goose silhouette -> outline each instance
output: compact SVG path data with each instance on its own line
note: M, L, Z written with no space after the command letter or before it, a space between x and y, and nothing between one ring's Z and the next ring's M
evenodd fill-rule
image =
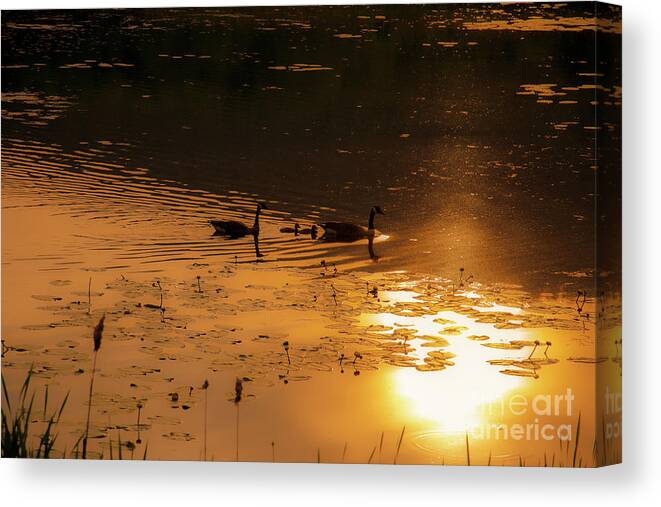
M376 214L385 214L380 206L373 206L370 211L367 227L348 222L327 222L319 224L324 231L321 239L325 241L351 242L366 238L373 238L381 233L374 228L374 219Z
M261 210L267 210L269 209L265 203L258 203L256 209L255 218L252 228L239 221L232 220L228 221L218 220L209 220L209 224L213 226L216 234L227 236L231 238L239 238L251 234L255 236L259 235L260 228L259 225L259 219Z

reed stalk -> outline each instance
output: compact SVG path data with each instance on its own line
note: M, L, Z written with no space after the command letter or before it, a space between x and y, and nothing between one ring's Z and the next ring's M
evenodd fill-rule
M291 361L289 353L289 343L288 341L284 341L283 344L284 349L286 353L288 361L288 364L291 365Z
M235 459L238 463L239 459L239 431L240 403L242 399L242 393L243 387L241 379L237 377L235 383L235 396L234 401L236 408L236 434Z
M207 420L208 422L207 414L208 402L207 391L209 386L209 382L205 379L204 384L203 382L202 388L204 391L204 420L203 443L203 460L206 461L207 445Z
M467 462L467 466L471 466L470 453L469 441L468 432L466 432L465 436L466 450Z
M382 461L382 453L384 438L384 431L382 431L380 438L379 445L379 447L378 460L380 464Z
M139 444L141 443L140 431L141 427L140 426L141 410L143 406L142 403L139 402L137 405L138 412L137 417L137 436L136 443Z
M578 451L580 437L581 415L579 412L576 433L576 438L574 450L572 463L572 467L576 467L576 463Z
M94 350L92 368L88 398L88 406L85 431L83 442L82 458L86 460L87 454L87 445L89 434L89 429L91 413L93 390L98 352L100 349L104 327L105 313L100 319L94 329L93 336Z
M397 464L397 460L400 450L404 435L406 426L403 426L399 439L396 449L395 455L394 457L393 464Z

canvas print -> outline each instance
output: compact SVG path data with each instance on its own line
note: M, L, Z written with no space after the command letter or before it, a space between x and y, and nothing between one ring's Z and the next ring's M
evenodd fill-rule
M595 2L547 3L310 6L2 11L2 458L119 459L497 466L594 467L620 462L621 450L621 8Z

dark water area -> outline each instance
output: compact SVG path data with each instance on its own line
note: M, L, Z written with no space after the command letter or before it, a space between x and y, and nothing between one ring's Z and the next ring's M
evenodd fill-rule
M170 182L216 198L199 205L192 198L186 210L201 221L235 213L249 221L256 200L268 202L273 212L264 216L278 226L337 219L366 224L370 207L380 205L387 213L376 224L389 239L378 244L379 263L370 262L365 245L348 245L333 249L339 263L360 257L368 270L402 270L454 277L461 266L480 280L520 284L531 290L576 290L574 283L595 271L595 220L612 224L619 239L619 198L606 202L595 217L596 164L606 167L619 156L621 84L611 76L619 75L618 35L606 11L599 53L595 51L594 4L565 4L506 5L374 6L2 12L3 159L8 165L27 155L13 170L86 173L90 154L108 173L144 175L147 190L153 182ZM113 203L105 188L88 185L84 192L98 197L99 210ZM616 188L620 173L612 169L601 179L603 189ZM599 118L595 114L596 100L602 105ZM314 244L304 258L314 258ZM600 269L615 269L608 261Z

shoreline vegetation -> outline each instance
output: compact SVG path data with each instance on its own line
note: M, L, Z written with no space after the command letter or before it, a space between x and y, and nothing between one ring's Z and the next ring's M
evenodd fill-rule
M13 409L8 396L4 376L2 380L4 402L2 416L2 458L69 459L86 459L80 448L80 443L86 439L86 434L82 434L70 452L65 448L61 453L57 453L55 447L58 435L58 425L68 399L68 394L54 412L48 412L48 388L45 389L42 417L38 417L35 405L35 392L30 390L30 383L33 373L31 369L26 376L20 391L17 402ZM621 459L620 455L610 456L598 454L598 446L596 438L594 444L594 463L589 463L579 455L581 417L579 413L575 434L570 443L560 444L560 449L549 456L545 453L543 464L528 464L522 456L517 457L519 466L564 467L576 468L604 466ZM113 455L114 443L110 434L108 436L108 455L100 452L97 459L131 459L148 460L148 445L146 445L142 457L137 459L134 455L135 445L129 441L122 441L118 430L116 443L117 447ZM493 466L491 453L485 463L476 462L471 458L469 434L465 433L465 466ZM238 434L239 428L238 409L241 398L241 379L236 379L236 397L233 401L237 407L237 436L235 461L239 462L239 449ZM397 466L399 453L405 436L405 425L401 430L394 449L392 464ZM371 465L378 446L374 446L365 463ZM379 458L383 452L383 434L381 434L378 450ZM316 449L316 463L323 463L320 450ZM200 389L207 391L209 386L206 380ZM344 459L327 462L333 464L344 463ZM346 443L343 452L344 457L348 443ZM276 442L271 442L274 450ZM387 464L379 459L379 464Z

